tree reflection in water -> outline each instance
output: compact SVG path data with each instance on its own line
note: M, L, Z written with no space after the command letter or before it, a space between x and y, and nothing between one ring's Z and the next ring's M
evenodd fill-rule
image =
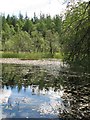
M48 66L44 68L43 68L39 66L27 66L21 65L23 66L18 65L4 64L2 66L2 89L5 85L9 90L9 85L13 90L17 85L18 93L24 88L25 93L30 85L31 93L33 95L47 95L51 97L54 95L52 91L50 95L49 93L51 87L56 93L55 94L55 100L60 95L62 102L59 103L59 100L56 104L60 107L58 107L59 115L60 117L65 119L66 118L73 119L71 118L78 119L85 119L85 118L89 119L90 107L90 97L89 92L90 94L90 87L89 89L90 83L90 74L83 73L73 72L69 70L68 71L66 70L58 72L58 74L55 73L55 69L54 71L47 69ZM23 108L22 101L25 102L27 101L27 98L23 99L19 98L21 99L20 101L16 100L17 102L16 101L18 111L20 111L21 107L20 109L21 105ZM54 103L55 101L51 101L53 102L53 104L48 104L49 108L48 108L50 113L51 112L50 109L53 109L55 113L56 111ZM11 108L12 108L12 100L11 103L9 98L8 101L8 107ZM48 103L46 103L41 105L44 107L46 107L44 106ZM38 111L43 110L42 107ZM58 96L57 94L57 90L59 94ZM57 69L56 70L57 72Z

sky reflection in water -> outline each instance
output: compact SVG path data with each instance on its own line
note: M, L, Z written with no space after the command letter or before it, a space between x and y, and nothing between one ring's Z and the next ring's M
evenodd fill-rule
M25 117L32 118L58 118L59 111L60 105L62 109L62 110L66 109L64 105L63 104L61 97L63 94L63 90L57 89L57 91L53 85L53 87L51 86L50 88L50 83L52 86L52 79L54 82L55 77L58 77L53 75L50 67L50 72L48 69L48 71L37 66L38 67L32 66L33 67L27 66L9 65L4 65L3 63L3 70L2 68L3 73L2 74L3 80L5 84L1 87L3 87L3 91L2 94L4 94L2 100L2 112L3 118L17 118L15 117L22 118L27 118ZM38 81L37 85L33 85L35 84L30 85L30 84L32 81L36 84L37 80ZM43 86L46 85L48 89L47 89ZM49 84L48 81L51 81ZM45 81L43 80L47 80L47 82ZM55 68L54 71L55 73ZM15 82L16 80L16 84ZM40 81L40 85L39 83ZM41 89L40 87L41 85Z
M49 118L54 117L58 117L58 110L60 106L60 104L63 108L62 99L59 97L61 96L61 92L57 91L55 92L53 88L49 88L49 90L48 91L44 89L43 90L39 90L38 86L32 86L34 85L27 87L25 92L24 88L23 86L21 90L19 91L21 92L18 92L17 86L11 90L10 86L9 89L6 91L6 87L4 87L4 91L3 92L5 91L6 92L9 94L5 96L5 99L9 98L8 99L8 101L3 100L3 112L6 116L7 117L25 117L23 118L28 117L30 118L34 117L35 118L44 117L42 118L47 117ZM62 93L63 95L63 90Z

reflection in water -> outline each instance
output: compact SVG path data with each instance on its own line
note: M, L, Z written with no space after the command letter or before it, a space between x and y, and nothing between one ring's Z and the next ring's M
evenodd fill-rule
M4 100L2 106L3 113L4 117L8 117L13 118L17 117L20 118L24 117L35 118L53 118L57 117L64 118L75 118L82 119L89 118L90 107L89 103L90 101L90 97L89 92L90 94L90 87L89 89L90 83L90 75L85 73L85 74L70 71L70 70L66 71L62 69L62 71L60 71L60 67L59 66L55 67L51 66L41 66L43 67L37 66L29 66L21 65L23 66L12 64L3 64L2 67L2 90L8 92L8 96L9 97L4 97ZM7 98L6 102L5 100Z
M6 90L0 89L0 104L5 103L9 102L8 101L8 97L9 98L11 94L11 90Z
M70 72L63 72L65 73L61 76L64 78L64 86L65 84L63 98L65 99L69 99L70 103L70 105L71 111L68 113L65 112L63 117L65 118L68 117L72 119L74 118L75 119L85 119L89 120L90 118L90 74L88 73L73 72L69 71Z
M6 117L32 117L41 118L48 117L52 118L57 117L58 119L59 111L60 104L63 111L65 108L62 101L61 96L63 96L63 90L58 88L60 85L61 89L62 87L61 83L55 86L57 80L58 83L58 78L57 70L55 73L55 69L51 69L51 67L47 69L45 68L47 67L42 68L39 66L24 66L7 64L3 64L2 69L2 87L4 91L10 91L13 93L8 97L8 101L5 103L3 103L3 115L4 113Z
M55 74L58 72L54 72L56 71L51 69L51 68L47 70L48 69L43 69L39 66L28 66L12 65L8 64L8 65L3 64L2 71L2 76L3 76L2 80L3 85L2 88L5 84L7 86L7 90L9 86L13 89L17 84L18 88L18 93L22 88L23 85L25 90L28 86L33 84L34 85L39 85L39 89L41 89L42 90L44 86L48 91L48 87L52 87L59 88L57 87L61 86L62 79L58 79L58 74ZM60 80L60 84L59 82Z
M26 116L31 117L51 117L49 118L54 117L58 117L59 112L60 111L58 110L61 104L62 110L66 109L65 108L65 106L64 106L61 98L60 97L61 93L58 91L55 92L53 87L52 89L51 86L48 90L48 92L44 87L42 91L41 89L40 91L39 86L36 85L36 86L31 85L26 88L26 91L24 91L24 87L23 86L19 93L18 91L17 93L17 87L18 89L17 85L16 88L11 89L9 86L9 90L12 90L12 93L9 98L8 96L8 100L7 102L3 102L3 109L5 116L7 113L7 117L28 117ZM4 88L5 91L7 89L5 85ZM23 114L27 111L29 113L25 114ZM62 93L63 95L63 90ZM19 111L19 115L18 113ZM32 114L33 112L33 116ZM32 112L29 112L30 111Z

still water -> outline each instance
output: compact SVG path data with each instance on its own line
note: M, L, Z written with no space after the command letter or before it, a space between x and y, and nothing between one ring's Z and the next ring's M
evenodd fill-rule
M66 109L65 108L63 104L63 99L61 99L61 96L63 95L63 91L61 88L61 90L55 87L55 79L57 79L58 75L58 70L50 68L46 69L45 65L43 68L39 66L29 66L19 65L7 64L3 64L2 67L2 98L2 117L14 118L54 118L58 118L59 111L59 107L62 106L62 110ZM62 87L61 84L60 86Z
M89 88L90 82L88 76L87 79L83 75L83 77L76 76L75 72L72 74L65 71L61 70L60 66L44 66L26 65L6 64L2 64L2 77L1 75L2 80L2 84L0 92L0 106L2 109L2 118L59 118L64 117L70 113L69 117L70 116L78 115L77 111L79 108L79 119L81 115L84 116L88 116L87 113L89 113L90 109L89 108L89 98L90 98L89 94L90 90ZM82 113L86 111L86 114ZM81 109L85 108L85 110ZM83 106L84 103L84 107Z

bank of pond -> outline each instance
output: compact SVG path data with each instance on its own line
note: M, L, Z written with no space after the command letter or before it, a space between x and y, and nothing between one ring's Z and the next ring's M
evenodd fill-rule
M51 58L62 59L62 56L60 52L56 52L52 54L48 52L44 53L46 52L17 52L7 51L3 52L5 51L0 51L0 58L16 58L23 59L36 60L41 59L45 58L43 59L47 58Z

